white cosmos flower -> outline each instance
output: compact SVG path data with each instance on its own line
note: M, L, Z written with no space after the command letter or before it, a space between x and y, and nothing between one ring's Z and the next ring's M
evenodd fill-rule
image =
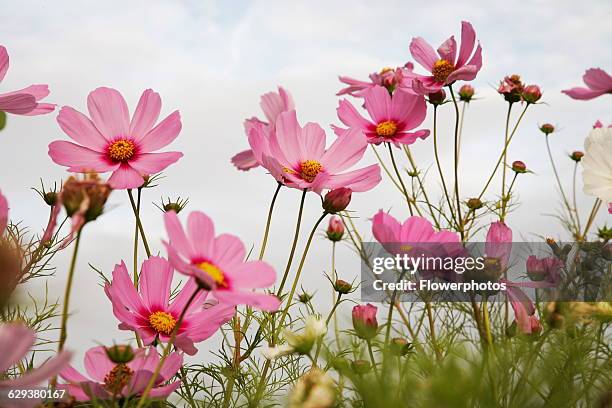
M585 154L581 161L583 168L583 173L584 192L589 195L595 196L608 203L612 202L612 127L600 127L592 130L584 142Z

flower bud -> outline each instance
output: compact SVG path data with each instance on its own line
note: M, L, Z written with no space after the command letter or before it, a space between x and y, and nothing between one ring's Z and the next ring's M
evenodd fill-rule
M542 93L540 87L536 85L529 85L524 88L523 93L523 100L528 103L535 103L542 98Z
M521 80L520 76L515 74L516 75L506 76L500 83L498 89L498 93L504 96L504 99L508 102L512 103L519 102L522 96L524 85Z
M335 291L341 294L347 294L351 292L352 290L352 285L344 280L339 279L334 283L334 287Z
M585 154L581 151L575 151L571 153L569 157L574 161L579 163L584 155Z
M336 402L336 391L333 379L323 371L317 368L312 368L311 370L300 377L290 394L288 408L304 408L308 407L317 408L331 408L335 406Z
M521 173L519 174L525 173L527 172L527 168L524 162L520 161L514 161L512 164L512 170L516 173Z
M164 212L168 212L173 211L177 214L181 212L185 208L189 201L189 199L181 199L179 196L175 201L171 201L169 197L165 203L162 198L161 207L155 204L158 208Z
M607 225L604 226L598 229L597 235L601 240L606 241L612 240L612 228L608 228Z
M337 242L341 240L344 234L345 230L343 222L339 218L334 216L330 218L326 234L329 240L333 242Z
M460 87L458 94L459 93L460 100L466 102L470 102L474 96L475 92L474 88L470 85L466 84Z
M62 191L62 203L69 217L81 212L85 223L95 220L103 213L104 206L112 190L110 186L106 183L101 181L96 173L87 173L83 179L78 179L72 176L65 182Z
M352 316L353 326L357 336L362 339L367 340L371 340L377 335L378 329L378 324L376 316L377 312L377 307L369 303L368 304L355 306L352 310Z
M115 346L105 348L106 353L109 359L113 362L117 364L126 364L133 360L135 356L135 353L130 345L113 345Z
M46 192L43 197L45 203L51 206L55 205L57 201L57 193L53 191L49 191L51 192Z
M474 211L483 207L483 204L481 200L477 198L470 198L466 203L469 209Z
M553 125L549 123L544 123L546 124L541 125L539 129L546 135L548 135L554 132L555 129Z
M298 299L300 302L305 304L309 302L313 297L313 295L306 292L304 292L299 295L298 294Z
M290 347L296 352L300 354L308 354L311 350L316 340L325 335L327 331L325 321L315 316L309 316L306 320L304 329L298 333L287 330L283 331L285 339Z
M412 344L403 338L393 338L390 345L391 351L394 355L400 356L404 356L410 353L413 347Z
M444 90L440 89L439 91L433 93L429 93L428 96L428 100L432 105L437 106L443 104L446 98L446 94Z
M351 362L351 367L355 373L360 374L366 374L371 371L371 364L369 361L365 360L356 360Z
M330 191L325 195L323 202L323 208L327 213L335 214L346 209L351 201L352 189L341 187Z

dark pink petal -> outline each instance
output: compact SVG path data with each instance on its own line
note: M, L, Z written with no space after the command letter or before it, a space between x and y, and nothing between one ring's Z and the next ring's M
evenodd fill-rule
M71 365L67 365L64 369L59 372L59 377L71 383L77 383L89 381L87 378L80 373L73 367Z
M193 249L193 258L204 259L211 259L214 257L215 245L215 235L214 224L211 218L201 211L194 211L189 214L187 222L187 235Z
M339 80L344 83L350 86L343 88L335 95L339 96L347 94L350 95L354 95L356 92L361 91L370 87L373 85L372 82L363 81L355 79L345 76L339 76Z
M420 95L425 95L436 92L443 88L445 84L444 83L436 82L433 77L426 77L420 76L422 77L415 77L412 79L411 86L412 91Z
M48 85L44 84L34 84L22 89L2 94L4 96L14 95L21 94L26 94L31 95L38 101L44 98L49 95L50 91Z
M138 154L129 162L129 166L141 173L139 174L149 175L161 172L169 166L179 160L183 155L183 153L177 152L165 152L161 153L144 153Z
M400 133L395 137L394 137L392 141L397 147L401 144L410 145L414 143L418 139L424 139L428 137L431 131L427 130L420 130L415 132L404 132Z
M390 113L392 101L391 96L386 88L380 86L376 86L369 89L364 92L365 103L365 107L373 121L375 125L390 119L389 115Z
M121 263L116 265L112 273L112 279L111 284L106 291L112 296L111 300L113 304L119 306L124 309L129 309L133 314L145 308L138 293L129 275L128 269L123 261Z
M228 322L234 316L236 311L235 306L222 303L218 303L218 304L190 315L191 323L187 331L189 338L196 342L200 342L206 340L219 330L220 326Z
M6 95L0 94L0 110L8 113L24 115L30 112L36 108L37 104L34 96L29 94L20 94Z
M140 173L128 164L122 163L113 173L108 182L113 189L131 189L139 187L144 183L144 179Z
M427 108L424 97L420 95L414 95L402 90L397 90L394 94L392 103L391 118L397 121L402 131L413 129L422 124L426 117Z
M37 103L36 107L32 110L28 112L23 114L25 116L35 116L40 115L47 114L55 110L56 106L55 104L43 103Z
M168 116L139 140L139 145L143 152L151 152L156 151L166 146L176 139L182 128L182 125L179 111L175 111Z
M452 72L448 77L445 84L449 84L455 81L469 81L473 80L476 76L479 70L478 66L472 65L466 65Z
M440 58L449 62L454 65L455 63L457 47L456 41L453 35L445 41L445 42L441 44L437 51Z
M259 166L259 163L255 157L252 149L249 149L238 153L231 158L232 163L238 170L246 171Z
M241 264L232 269L230 276L231 276L232 285L239 288L265 288L273 285L276 279L276 273L273 267L263 261L250 261Z
M433 47L429 44L421 37L417 37L412 39L410 46L410 51L413 57L418 63L431 72L434 64L438 59Z
M587 70L583 76L583 80L586 85L590 88L594 90L602 90L608 92L612 91L612 76L606 73L603 69L597 68L592 68Z
M0 45L0 82L3 80L8 70L9 66L9 56L7 51L5 47Z
M161 109L161 99L158 93L154 92L152 89L147 89L142 94L139 101L131 121L129 129L129 133L135 140L140 141L153 127L158 120Z
M169 299L173 275L172 267L166 259L155 256L143 261L139 284L139 290L142 296L143 301L150 311L165 310L168 306Z
M129 136L129 113L127 105L121 94L115 89L104 87L100 87L90 93L87 99L87 104L90 117L97 128L107 139L124 138Z
M69 167L69 171L77 172L88 171L104 172L113 171L119 167L119 164L109 162L103 154L82 146L66 141L55 141L49 144L49 149L48 153L52 160L57 164Z
M564 93L574 99L581 100L588 100L593 99L608 92L602 90L597 91L586 88L579 87L575 87L567 90L563 90L560 92Z
M177 352L173 352L168 355L161 368L160 373L161 378L164 382L169 380L176 375L178 371L181 367L183 363L183 356ZM150 351L157 353L155 350Z
M99 346L90 349L86 352L84 360L84 366L87 372L91 377L93 379L100 382L104 382L104 377L114 368L115 364L111 362L106 353L104 346Z
M365 130L374 125L358 113L357 109L348 101L342 98L339 103L337 110L338 117L342 123L349 127L356 127L360 129Z
M372 232L377 241L381 243L399 243L402 225L393 217L385 212L381 209L372 219Z
M251 306L255 308L270 312L276 311L280 305L280 302L277 296L252 292L232 291L218 291L214 294L219 300L228 304L238 305L242 304Z
M464 21L462 22L461 39L461 43L458 57L457 62L455 65L457 68L463 66L467 62L471 55L474 47L476 35L475 31L472 25L468 22Z
M57 121L61 129L72 139L78 143L97 152L106 153L109 142L97 129L91 120L83 114L70 107L62 107L57 117Z
M194 278L188 278L188 279L184 286L179 293L174 299L171 304L168 310L172 313L176 313L176 315L180 315L180 314L186 305L189 299L198 288L198 284L196 283ZM198 293L190 305L190 309L196 310L200 309L206 300L209 292L200 289Z
M358 162L363 156L367 147L367 139L362 131L357 128L349 128L343 135L338 137L321 158L321 164L328 173L335 173L343 171L349 168Z

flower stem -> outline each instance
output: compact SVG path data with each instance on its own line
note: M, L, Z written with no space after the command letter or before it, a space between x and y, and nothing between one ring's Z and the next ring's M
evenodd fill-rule
M506 195L505 188L506 184L507 164L507 149L504 149L503 154L502 178L501 193L501 215L505 214L505 210L506 204L505 199ZM508 142L509 134L508 135L509 130L511 114L513 103L509 101L508 105L508 109L506 117L504 139L504 146L507 146Z
M144 245L147 257L151 257L151 253L142 224L140 217L139 210L136 205L133 195L132 190L128 188L128 194L130 201L136 220L137 226L140 231L140 235L142 236L143 245Z
M411 165L413 171L417 180L420 189L422 193L429 210L431 216L434 222L437 229L440 229L440 226L438 218L436 218L434 214L432 205L427 194L424 184L419 174L418 169L415 162L410 150L409 146L403 145L404 151ZM415 207L417 205L415 202Z
M433 130L433 135L434 153L436 164L441 181L443 188L445 197L454 222L456 225L460 225L456 218L451 202L445 180L440 161L438 152L437 135L437 107L438 106L434 105Z
M428 322L430 330L430 335L433 347L437 360L441 361L442 358L441 353L438 347L436 335L435 330L435 323L433 317L433 313L430 301L425 301L425 306L427 314Z
M582 235L583 238L586 238L587 234L591 227L595 219L595 217L602 203L601 199L597 198L595 201L586 224L584 231Z
M388 148L393 168L396 174L409 208L410 215L412 216L414 215L410 196L409 198L408 192L402 178L396 163L393 151L393 147L391 143L387 143Z
M550 148L549 140L548 139L548 135L546 135L545 140L548 154L556 181L562 197L565 206L568 212L569 217L576 237L580 236L580 231L577 227L576 221L574 219L574 212L569 204L568 200L559 177L553 157Z
M342 293L338 293L338 295L333 306L328 315L325 322L327 328L328 325L331 320L332 316L335 318L335 314L334 314L337 308L340 303L342 295ZM318 340L314 358L313 361L316 363L317 360L319 355L324 335Z
M381 379L379 375L378 369L376 365L376 361L374 356L372 347L370 339L365 342L367 343L368 353L371 361L372 367L372 369L374 372L378 382L382 385Z
M282 186L283 185L279 182L276 189L271 202L268 213L265 230L262 242L258 260L262 260L264 256L267 244L269 232L271 224L272 217L275 204L278 194Z
M577 176L578 162L576 162L574 167L573 174L573 205L576 218L577 226L577 230L581 232L581 226L580 215L578 211L577 201L576 196L576 182Z
M280 297L288 276L292 263L295 253L297 245L299 238L300 229L301 227L302 217L307 189L303 189L302 195L294 234L294 237L291 250L279 288L276 293L276 297Z
M138 264L138 253L139 233L138 222L135 220L134 235L133 260L133 282L136 289L138 288L139 281ZM138 213L140 212L141 198L141 193L142 189L138 188L136 207ZM136 330L134 332L138 347L142 347L142 342L140 336Z
M449 88L455 110L455 120L454 143L454 193L456 198L458 227L459 232L463 242L464 238L464 232L463 221L461 213L461 203L459 189L459 180L458 176L459 160L459 148L460 128L459 130L460 122L460 116L458 104L451 84Z
M67 338L67 324L69 313L69 304L73 280L76 267L76 263L82 231L82 226L78 231L76 236L75 245L69 269L67 283L66 283L61 321L60 334L58 345L58 352L62 351Z

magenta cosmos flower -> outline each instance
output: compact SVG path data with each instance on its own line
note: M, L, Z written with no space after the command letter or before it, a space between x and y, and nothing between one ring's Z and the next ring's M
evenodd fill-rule
M112 303L114 316L120 321L119 328L123 330L132 330L139 334L144 344L148 345L157 341L168 342L173 331L190 297L199 288L193 278L189 280L171 303L170 298L173 275L173 269L168 261L160 257L152 257L142 263L138 292L130 278L127 268L123 262L115 267L112 276L112 283L106 285L105 291ZM215 302L205 303L208 292L200 291L187 309L173 344L191 356L197 352L194 344L211 337L221 326L232 318L235 313L235 307Z
M564 93L574 99L583 100L590 100L607 93L612 93L612 77L607 72L600 68L592 68L587 70L583 76L583 80L587 87L576 87L561 91Z
M280 113L276 123L276 131L268 138L263 132L251 131L249 141L255 155L265 168L281 183L293 188L312 190L318 194L324 189L332 189L344 187L356 192L368 191L377 185L381 179L379 165L372 165L356 170L345 172L362 158L367 146L367 139L359 129L348 129L342 137L337 138L329 148L325 149L326 135L323 129L316 123L308 123L302 128L297 121L296 112L292 111Z
M8 219L9 207L7 199L3 196L1 192L0 193L0 236L1 236L6 228L8 223Z
M160 359L159 355L154 347L136 350L134 359L127 363L115 363L110 360L104 346L98 346L88 350L85 355L84 362L85 369L90 378L85 377L70 365L58 374L67 383L58 385L58 389L64 389L78 401L89 401L94 397L100 400L108 400L112 398L136 396L143 392L151 378ZM181 368L183 357L179 352L172 352L166 358L154 385L148 395L152 398L166 398L179 387L180 381L167 383L177 372Z
M403 84L404 78L410 75L414 67L412 63L409 62L402 67L392 68L384 68L379 72L374 72L369 75L369 81L358 80L347 76L339 76L339 80L348 86L340 90L336 95L339 96L347 94L352 96L359 97L364 96L362 92L375 86L381 86L386 88L390 93Z
M427 94L437 92L443 87L449 85L458 80L470 81L475 78L482 65L482 50L480 44L474 49L476 34L471 24L463 20L461 34L461 44L457 56L457 44L453 35L440 45L436 52L423 38L418 37L413 39L410 45L410 51L414 59L432 75L423 75L413 74L411 78L407 78L412 89L419 94Z
M39 84L33 85L17 91L0 94L0 110L9 113L21 115L31 116L44 114L52 112L55 108L55 104L39 103L39 101L49 95L48 85ZM9 67L9 56L5 47L0 45L0 82L4 79Z
M402 89L398 89L391 96L385 88L379 86L375 86L363 92L365 100L365 107L371 119L369 120L361 116L353 105L346 100L340 100L337 112L339 118L347 127L360 129L366 136L368 142L376 145L386 142L392 143L398 146L402 144L410 145L419 138L424 139L430 134L429 130L419 130L415 132L410 132L422 123L426 116L426 103L422 96L411 94ZM340 137L345 130L341 128L334 127L335 132Z
M274 131L275 122L279 114L283 112L295 109L295 106L291 94L282 87L278 87L278 93L270 92L266 93L261 96L260 105L263 112L266 118L267 122L254 117L246 120L244 124L245 132L248 138L251 129L256 128L263 133L267 135ZM231 162L240 170L246 171L261 165L253 153L252 149L248 149L237 154L231 158Z
M89 172L94 171L99 173L112 172L109 183L113 189L127 189L140 187L144 182L143 177L160 172L183 156L181 152L153 153L172 142L178 135L181 129L180 113L175 111L154 127L159 117L161 106L160 95L150 89L145 90L142 95L131 120L126 102L120 93L114 89L102 87L90 92L87 102L90 118L70 107L63 107L58 116L57 121L64 132L77 143L62 141L54 141L49 146L49 155L55 163L68 167L69 172Z
M198 281L210 287L215 298L228 305L246 304L267 311L276 311L280 305L279 299L272 295L254 292L253 288L265 288L274 284L276 277L274 269L268 264L262 261L251 261L245 262L245 248L242 242L238 237L228 234L215 235L214 225L211 219L202 212L195 211L190 213L187 222L187 234L183 228L178 217L175 212L165 212L164 221L170 242L164 242L168 252L169 260L178 271L186 275L194 277Z
M56 356L48 360L40 367L26 372L17 378L0 380L0 406L10 408L14 406L24 407L25 406L35 406L39 404L40 400L18 401L5 401L3 398L8 390L33 388L41 385L54 376L67 366L71 357L71 353L63 351ZM35 331L20 323L9 323L0 325L0 379L13 366L17 364L24 359L35 342Z

